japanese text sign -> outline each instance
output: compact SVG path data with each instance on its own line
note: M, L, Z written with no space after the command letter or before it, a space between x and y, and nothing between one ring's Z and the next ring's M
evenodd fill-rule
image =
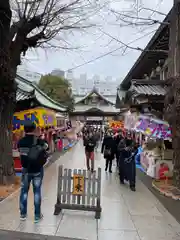
M36 126L40 127L53 126L57 126L57 124L55 112L44 108L34 108L36 109L31 109L24 111L15 113L13 116L13 130L14 132L22 130L24 130L24 126L27 121L30 121L36 124Z

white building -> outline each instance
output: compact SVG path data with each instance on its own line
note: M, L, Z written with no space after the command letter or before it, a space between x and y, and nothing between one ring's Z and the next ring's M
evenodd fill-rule
M62 77L64 78L65 76L65 72L62 70L58 69L54 69L51 73L51 75L55 76Z
M120 81L111 77L102 78L98 75L94 75L92 79L88 79L86 74L82 74L77 78L74 77L72 71L69 71L66 76L66 77L69 81L70 82L72 87L72 91L74 95L84 96L91 91L94 86L98 92L103 95L108 96L115 96L117 91L117 87Z

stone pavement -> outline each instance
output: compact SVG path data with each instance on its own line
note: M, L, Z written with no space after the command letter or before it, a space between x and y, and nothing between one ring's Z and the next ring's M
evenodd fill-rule
M101 166L102 168L102 215L100 220L98 221L94 219L94 213L65 210L58 216L53 216L54 206L56 202L57 176L57 169L59 164L63 164L65 167L74 168L85 168L85 156L81 141L76 146L54 163L46 170L45 175L43 189L43 196L42 209L44 214L44 218L40 223L36 224L33 223L33 196L30 190L28 206L29 210L28 220L25 222L20 222L19 218L18 203L19 192L0 203L0 229L13 230L23 232L35 233L47 235L57 236L87 240L109 240L110 238L114 240L150 240L154 239L163 240L180 240L180 226L175 220L149 190L145 187L141 181L137 180L137 190L135 193L130 191L128 186L120 186L115 167L112 174L106 173L104 171L104 160L100 153L96 153L96 167ZM51 238L43 238L48 240ZM37 237L36 239L41 239Z
M67 238L56 236L51 236L39 234L29 233L25 233L17 231L0 230L0 239L3 240L81 240L83 239L71 238Z

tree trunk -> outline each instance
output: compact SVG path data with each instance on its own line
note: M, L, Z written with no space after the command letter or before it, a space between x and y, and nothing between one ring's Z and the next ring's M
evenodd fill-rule
M15 93L14 78L14 74L11 70L11 62L9 48L10 50L10 41L9 39L10 33L11 11L9 3L9 0L0 0L0 23L1 21L0 28L0 184L12 183L14 179L14 167L12 153L12 123L14 108Z
M172 81L172 87L169 91L169 98L167 94L167 103L166 110L171 110L171 113L169 112L171 115L170 119L171 119L172 132L173 156L173 175L174 185L179 188L180 188L180 0L174 0L174 2L169 28L170 28L169 47L169 57L168 74L168 78L173 80Z
M14 110L14 106L13 102L9 100L10 101L6 102L6 106L0 106L1 110L0 115L0 184L9 184L14 182L15 171L14 170L14 163L12 155L12 122Z
M174 149L173 156L173 163L174 167L173 172L173 177L174 185L179 188L180 188L180 78L176 79L173 84L174 96L174 107L175 111L173 112L172 129L172 137L173 151Z

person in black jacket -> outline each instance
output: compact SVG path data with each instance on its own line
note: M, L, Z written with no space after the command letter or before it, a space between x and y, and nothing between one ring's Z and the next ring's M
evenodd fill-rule
M136 155L138 151L138 147L137 146L133 146L129 140L127 143L126 141L126 145L124 149L122 149L120 157L119 167L120 171L120 180L121 184L124 184L124 180L130 181L129 182L130 188L132 191L136 191L136 172L135 155Z
M48 146L46 142L42 139L40 139L37 135L37 131L36 126L35 124L31 122L27 122L25 126L24 125L25 136L21 139L20 140L18 144L18 148L20 153L22 168L21 190L20 195L20 215L21 213L20 219L22 220L26 220L27 214L27 200L30 184L32 181L34 196L34 201L35 217L34 221L39 222L43 217L42 213L41 212L41 189L43 177L44 174L43 167L47 160L48 154L47 155ZM35 151L35 148L40 150ZM38 159L35 158L39 155Z
M115 153L116 149L114 140L112 134L109 132L108 131L106 136L105 136L102 144L101 153L104 154L104 158L106 159L105 170L106 172L108 169L109 166L109 172L112 173L112 162L115 156Z
M86 161L87 169L90 170L90 161L91 163L91 172L95 171L94 170L94 150L96 145L96 141L94 137L92 132L89 132L88 136L86 136L86 138L84 140L85 151L86 157Z
M119 144L123 138L121 130L119 130L118 133L117 137L116 135L115 138L116 152L116 158L117 168L119 165L119 160L120 154L119 147L118 149Z

